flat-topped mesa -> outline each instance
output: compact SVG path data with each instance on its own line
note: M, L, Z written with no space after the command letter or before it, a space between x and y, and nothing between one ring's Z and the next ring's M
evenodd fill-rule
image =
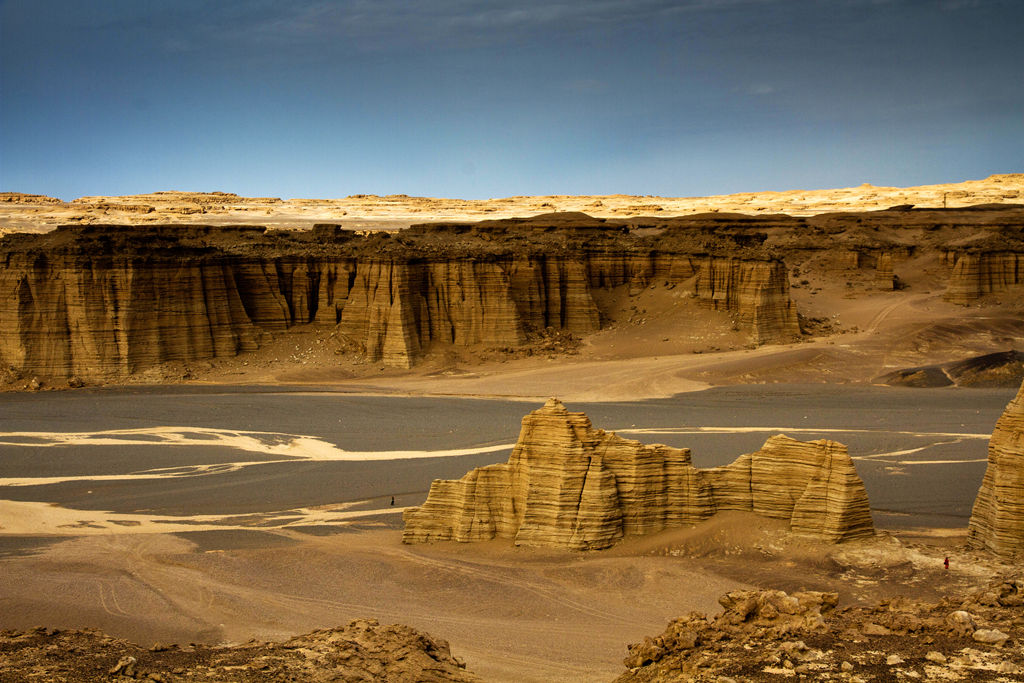
M973 508L969 526L968 544L972 547L982 549L1005 555L1024 552L1024 383L1015 398L1010 402L997 422L989 443L987 469Z
M702 470L692 466L689 449L645 444L593 428L585 413L569 411L555 398L523 418L521 433L508 462L474 469L458 480L434 480L424 505L405 511L404 543L452 540L463 542L508 538L518 545L565 547L579 550L607 548L623 538L697 523L722 510L747 510L764 516L790 520L792 531L836 543L874 534L866 493L845 447L833 441L800 442L781 435L770 438L762 449L724 467Z

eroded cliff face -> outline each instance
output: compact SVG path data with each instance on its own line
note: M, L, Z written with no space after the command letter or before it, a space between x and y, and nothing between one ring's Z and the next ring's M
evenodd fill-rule
M335 326L342 337L370 360L407 368L434 343L462 346L516 347L537 331L549 328L583 335L600 329L603 314L595 300L594 291L661 281L686 287L700 303L732 314L754 342L790 341L800 333L783 262L774 259L668 253L652 248L637 249L621 229L584 231L564 229L576 242L567 243L557 227L515 250L506 245L518 236L501 231L483 232L450 249L434 247L430 230L413 231L408 239L381 234L359 237L325 229L302 234L268 234L261 228L134 229L99 226L65 228L44 236L14 236L0 253L0 362L20 371L54 377L117 378L160 363L228 357L257 347L265 335L308 324Z
M964 253L955 258L955 263L952 269L948 288L945 297L950 302L961 304L968 304L987 294L1004 291L1013 286L1024 284L1024 253L1003 251L975 252Z
M474 469L459 480L434 480L425 504L405 511L404 543L444 540L468 542L506 537L518 545L565 547L578 550L607 548L625 536L645 534L699 522L722 510L743 510L774 518L790 519L792 531L833 542L871 535L873 530L865 489L844 446L832 441L799 442L784 436L771 437L761 450L741 457L729 466L701 471L691 465L690 450L643 444L594 428L584 413L568 411L556 398L524 418L520 435L508 462Z
M234 355L257 346L261 332L241 295L235 270L225 262L149 261L126 258L89 259L72 256L8 258L0 274L0 360L21 370L52 376L106 377L127 374L141 367L174 360L184 361ZM285 310L287 305L280 298L276 302Z
M1008 405L1003 414L997 422L989 443L987 469L973 508L969 528L969 545L1002 554L1024 553L1024 384L1016 396Z

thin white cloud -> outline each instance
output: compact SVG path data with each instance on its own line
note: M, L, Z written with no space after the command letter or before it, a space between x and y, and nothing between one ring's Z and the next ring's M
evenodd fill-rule
M758 83L751 85L748 89L748 93L757 96L764 96L772 94L776 92L775 86L767 83Z

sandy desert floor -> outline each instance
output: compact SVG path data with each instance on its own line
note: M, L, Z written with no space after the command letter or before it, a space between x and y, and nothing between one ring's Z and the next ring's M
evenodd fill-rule
M0 573L0 628L93 627L139 642L230 642L279 638L364 617L408 624L448 640L473 672L494 681L607 680L621 672L627 644L660 632L669 619L694 610L716 612L718 596L736 587L839 589L844 601L869 601L896 593L927 598L973 586L1008 568L962 548L969 504L983 471L985 437L1013 391L776 385L726 387L658 400L579 404L598 426L613 427L629 437L692 447L698 466L724 464L781 430L803 439L826 436L848 442L872 498L879 538L835 547L790 537L779 523L736 513L700 525L627 542L605 552L579 553L511 547L509 543L402 545L400 509L420 503L433 476L454 477L477 465L504 460L530 402L369 396L306 388L160 387L3 395L0 422ZM953 559L950 573L941 568L946 554Z
M716 598L730 590L750 586L838 590L845 604L901 595L931 599L975 587L1009 567L954 549L962 537L899 538L888 535L835 548L794 539L774 523L737 513L718 517L695 529L663 533L604 552L585 554L513 548L502 542L402 546L394 514L371 519L362 526L323 536L286 532L224 532L207 539L203 534L110 534L69 538L33 548L8 546L1 562L6 586L2 599L4 628L92 626L146 645L155 642L243 642L251 638L272 639L345 623L357 617L374 617L385 623L406 623L448 640L470 670L490 681L609 680L621 672L627 644L660 632L669 619L694 611L717 612ZM943 555L952 555L951 571L942 569Z

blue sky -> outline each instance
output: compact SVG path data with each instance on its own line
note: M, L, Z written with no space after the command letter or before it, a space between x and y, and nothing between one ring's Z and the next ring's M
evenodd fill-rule
M688 196L759 190L950 182L1024 170L1024 4L1018 0L649 0L530 0L519 2L376 0L210 0L0 0L0 189L71 198L92 194L114 195L177 189L288 197L335 197L364 193L481 198L528 194L646 194Z

